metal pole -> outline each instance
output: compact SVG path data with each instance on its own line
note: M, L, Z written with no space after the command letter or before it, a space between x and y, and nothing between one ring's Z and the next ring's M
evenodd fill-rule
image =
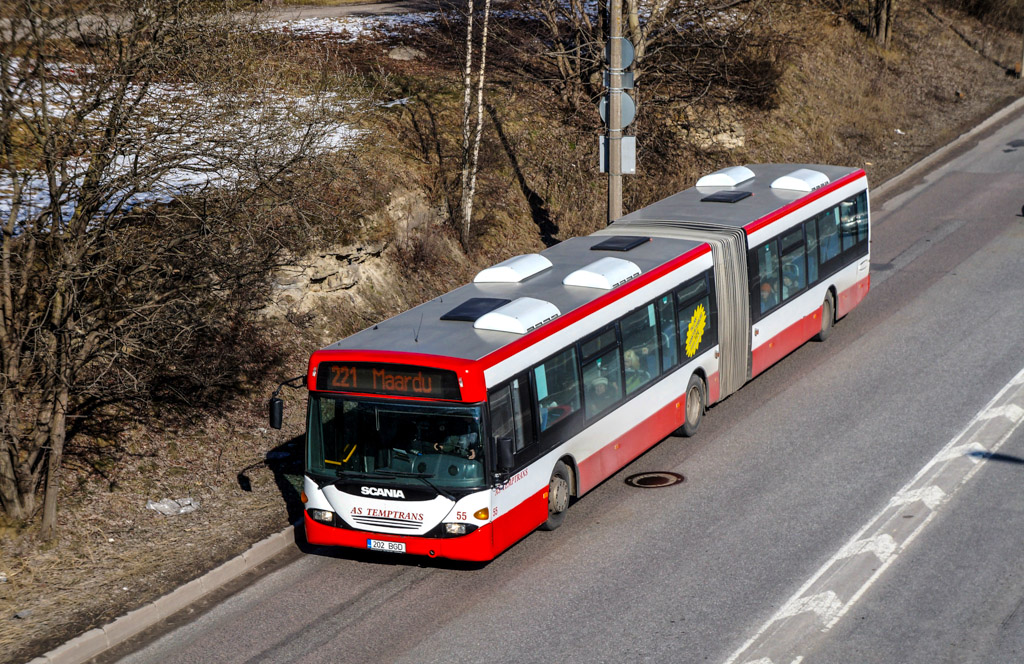
M621 94L622 90L622 0L611 0L610 7L609 90L608 119L607 131L608 139L608 172L609 176L608 197L608 224L622 215L622 185L621 162L622 114Z
M1022 49L1020 62L1017 68L1016 74L1017 78L1021 78L1024 74L1024 24L1022 24Z

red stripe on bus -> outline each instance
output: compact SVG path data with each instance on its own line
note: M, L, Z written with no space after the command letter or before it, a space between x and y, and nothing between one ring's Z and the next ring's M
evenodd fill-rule
M592 314L599 310L612 304L676 269L711 251L710 245L703 244L666 263L656 267L606 294L580 307L557 318L553 321L494 351L480 359L480 369L484 370L495 365Z
M870 290L870 274L866 277L858 282L852 287L840 293L839 294L837 305L837 316L844 316L861 302Z
M744 226L745 232L749 235L813 202L851 182L866 176L862 168L843 177L831 184L814 191L803 197L776 210L771 213Z
M543 489L528 497L504 514L499 514L492 523L493 555L497 555L533 531L548 519L548 488L545 484Z
M795 322L754 350L752 354L752 376L756 376L767 369L817 334L821 328L822 305L809 315ZM861 301L870 288L870 275L838 294L837 317L845 315Z
M582 495L608 478L684 424L686 403L684 393L646 419L587 458L579 461L578 495ZM716 372L708 378L709 394L714 389L717 396L720 375Z

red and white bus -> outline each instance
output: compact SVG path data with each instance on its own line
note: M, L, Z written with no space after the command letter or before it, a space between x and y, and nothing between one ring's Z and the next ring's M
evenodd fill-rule
M706 410L812 337L826 338L836 320L854 308L870 290L868 185L863 170L830 166L752 165L727 168L702 178L693 187L626 216L593 235L567 240L538 254L520 255L479 272L473 282L313 353L305 380L309 389L304 491L305 534L309 543L478 561L491 559L538 527L553 529L561 523L570 504L671 433L694 435Z

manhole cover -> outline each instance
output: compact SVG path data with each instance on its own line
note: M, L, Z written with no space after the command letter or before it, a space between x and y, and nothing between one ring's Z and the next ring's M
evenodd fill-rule
M639 488L657 488L671 486L685 481L683 475L672 472L657 471L659 472L648 472L631 475L624 480L627 485Z

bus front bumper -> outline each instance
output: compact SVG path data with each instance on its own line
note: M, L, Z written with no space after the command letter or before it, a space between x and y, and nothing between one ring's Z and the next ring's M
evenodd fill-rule
M458 560L475 561L488 561L494 558L491 523L485 524L471 533L460 537L442 538L431 538L370 532L326 525L313 520L308 513L304 512L304 523L306 539L310 544L330 546L339 546L367 550L370 540L401 543L405 544L405 554L420 555Z

